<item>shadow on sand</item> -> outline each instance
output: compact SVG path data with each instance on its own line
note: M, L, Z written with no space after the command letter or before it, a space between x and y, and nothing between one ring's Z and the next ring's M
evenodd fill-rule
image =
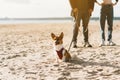
M110 64L110 62L102 62L104 63L100 62L101 63L89 61L84 61L83 59L79 59L77 56L76 58L70 61L69 63L73 64L77 65L75 64L80 65L84 67L87 66L91 66L89 65L94 66L103 66L107 67L120 68L120 66Z

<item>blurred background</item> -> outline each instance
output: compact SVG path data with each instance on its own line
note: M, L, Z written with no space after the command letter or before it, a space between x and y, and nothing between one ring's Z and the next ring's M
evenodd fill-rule
M71 8L69 4L69 0L0 0L0 18L7 18L5 19L10 18L48 18L63 17L70 17L70 14ZM118 4L114 6L114 16L116 17L120 17L120 2L118 2ZM99 17L100 13L100 9L101 7L96 4L95 3L95 7L92 17ZM102 2L102 0L99 0L99 2ZM114 2L116 1L114 0L113 0Z

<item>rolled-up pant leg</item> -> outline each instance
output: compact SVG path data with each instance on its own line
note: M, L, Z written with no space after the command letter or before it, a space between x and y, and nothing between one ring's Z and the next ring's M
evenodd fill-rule
M76 20L75 19L75 23L73 27L74 27L73 32L73 42L76 42L77 44L77 38L79 29L81 17L80 18L80 14L78 14L78 16Z
M82 21L83 31L84 38L84 42L88 42L88 25L90 17L89 13L84 13L82 17Z

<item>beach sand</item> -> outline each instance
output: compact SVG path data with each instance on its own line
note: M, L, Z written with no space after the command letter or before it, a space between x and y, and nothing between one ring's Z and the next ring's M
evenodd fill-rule
M0 24L0 80L120 80L120 21L114 21L113 40L117 45L115 46L109 46L99 47L100 41L100 31L99 22L97 21L90 21L89 26L89 41L92 45L94 47L90 48L84 48L83 45L83 40L82 27L80 27L80 29L78 37L78 47L79 48L75 49L71 47L70 49L70 53L74 59L70 61L72 62L67 63L63 62L59 64L55 61L57 56L53 48L53 42L50 35L51 33L52 32L56 34L60 34L62 31L64 34L64 42L63 40L64 46L67 50L69 46L72 39L72 32L73 26L72 28L73 23L50 23L30 24ZM106 29L106 38L107 36L107 27Z

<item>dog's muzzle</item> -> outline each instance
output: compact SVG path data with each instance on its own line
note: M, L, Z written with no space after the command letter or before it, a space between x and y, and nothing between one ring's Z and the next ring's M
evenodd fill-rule
M57 40L56 39L55 45L57 45L61 43Z

